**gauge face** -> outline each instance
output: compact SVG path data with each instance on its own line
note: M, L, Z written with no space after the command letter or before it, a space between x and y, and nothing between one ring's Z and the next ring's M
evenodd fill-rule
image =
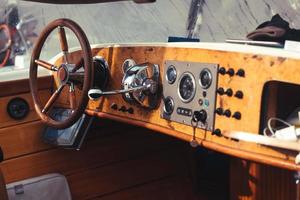
M179 83L178 89L179 97L180 97L182 101L186 103L191 101L193 98L195 94L196 89L195 80L191 73L184 73L181 77Z
M176 80L177 76L177 72L175 67L172 65L170 65L167 70L166 73L166 78L169 84L173 84Z
M205 89L209 88L212 82L212 76L211 72L207 69L203 69L200 74L199 77L200 86L204 89Z
M171 97L167 97L166 99L165 97L164 104L164 112L169 115L172 114L172 113L174 109L174 102L172 98Z

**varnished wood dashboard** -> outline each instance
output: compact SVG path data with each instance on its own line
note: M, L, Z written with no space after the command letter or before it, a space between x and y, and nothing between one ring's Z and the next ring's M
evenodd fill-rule
M233 131L242 131L257 134L261 133L262 118L276 116L277 102L278 97L276 84L272 85L268 88L268 92L264 92L270 82L300 84L300 71L299 67L300 61L296 53L287 53L283 50L263 47L239 46L224 44L228 48L224 49L213 46L206 47L194 45L142 45L106 46L93 46L92 51L94 56L101 56L107 61L110 68L109 73L110 73L109 82L106 90L120 89L123 76L122 67L122 63L129 58L133 59L138 63L143 63L147 62L159 65L160 71L160 94L164 88L161 86L164 72L164 64L168 60L209 63L215 63L227 70L231 68L236 72L240 69L244 69L245 75L241 76L218 75L217 88L221 87L225 89L231 88L233 92L242 91L244 95L242 99L232 96L220 95L216 94L216 108L220 107L224 109L229 109L233 112L237 111L241 113L241 119L237 119L230 117L215 115L215 129L220 129L222 133ZM186 141L191 141L193 136L193 127L168 120L161 118L161 109L162 99L156 109L150 110L128 103L122 98L122 95L116 95L103 97L99 100L89 102L86 113L100 117L112 119L151 129L161 133L167 134ZM295 164L295 157L298 152L269 147L253 143L235 140L222 136L212 134L212 132L197 128L195 132L196 139L201 146L217 151L234 156L292 170L299 170L300 166ZM133 108L133 113L123 112L118 109L112 109L113 103L120 107ZM70 58L75 62L80 58L80 51L74 51L70 54ZM68 104L67 99L62 97L60 100L60 104ZM60 64L62 58L58 57L55 64Z

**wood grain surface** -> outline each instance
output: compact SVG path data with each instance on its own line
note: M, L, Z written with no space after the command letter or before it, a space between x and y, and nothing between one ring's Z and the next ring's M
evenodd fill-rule
M232 113L236 111L241 112L242 116L241 120L216 115L215 128L219 128L222 131L232 131L230 130L258 133L260 126L260 115L262 107L262 95L265 84L271 81L278 81L299 84L299 78L300 72L298 69L299 60L280 57L259 55L234 52L211 50L187 48L161 47L156 47L147 46L143 47L116 47L93 49L94 55L98 55L104 57L108 62L110 66L110 80L106 90L120 89L123 76L121 67L124 60L128 58L132 58L138 63L150 62L160 66L161 78L164 74L163 67L166 60L171 60L210 63L216 63L223 67L227 70L231 67L236 73L239 68L245 70L245 77L222 75L218 75L218 87L222 87L226 89L231 88L234 93L239 90L243 91L244 95L243 99L239 99L235 97L221 96L217 95L216 106L225 109L230 109ZM101 98L99 101L90 101L87 112L101 117L106 117L138 125L169 134L185 140L191 140L193 131L192 127L163 119L160 116L160 109L148 110L126 103L120 95ZM199 143L206 147L232 155L298 171L300 167L294 164L294 158L297 152L285 151L278 149L259 145L252 143L234 141L230 139L213 135L208 131L197 129L196 134ZM122 106L134 108L134 114L129 114L114 110L110 108L114 102L120 107ZM71 56L77 62L79 56L79 52L73 52ZM67 103L65 97L61 102Z

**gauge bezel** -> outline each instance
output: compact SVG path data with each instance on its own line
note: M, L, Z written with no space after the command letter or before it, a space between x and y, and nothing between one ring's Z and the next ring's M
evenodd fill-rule
M165 77L168 83L171 84L175 83L175 82L177 78L177 70L175 66L174 65L170 65L170 67L169 65L166 71ZM175 79L173 80L169 80L168 75L168 73L169 69L173 69L175 73Z
M196 91L197 87L196 83L195 78L192 73L188 72L183 73L180 77L179 82L178 80L177 91L179 97L182 102L187 103L191 102L195 96ZM180 91L180 84L183 78L187 76L189 76L191 79L194 86L194 88L192 92L192 95L187 99L185 99L181 96Z
M211 85L213 81L213 77L211 71L207 68L205 68L200 72L199 77L199 83L201 87L201 88L206 89L208 89ZM210 81L208 85L204 86L201 82L201 74L205 72L207 72L209 75Z
M173 98L169 96L168 96L164 99L164 104L163 109L165 114L170 115L174 112L175 106L175 104ZM166 106L165 102L168 100L170 100L172 105L172 110L173 111L169 112L166 110Z

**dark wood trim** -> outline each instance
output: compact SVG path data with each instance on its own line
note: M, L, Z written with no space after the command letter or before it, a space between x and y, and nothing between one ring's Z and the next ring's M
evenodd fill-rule
M236 157L264 164L272 165L273 166L287 169L296 171L300 171L300 166L294 163L277 158L272 157L252 152L245 151L240 149L237 149L233 147L229 147L215 143L210 141L204 140L197 138L199 144L202 146L210 149L216 151ZM126 123L146 128L166 134L189 142L193 138L189 135L175 130L170 129L157 125L141 121L128 119L128 118L121 117L114 115L106 113L98 112L86 109L86 113L90 115L95 116L102 118L106 118Z

